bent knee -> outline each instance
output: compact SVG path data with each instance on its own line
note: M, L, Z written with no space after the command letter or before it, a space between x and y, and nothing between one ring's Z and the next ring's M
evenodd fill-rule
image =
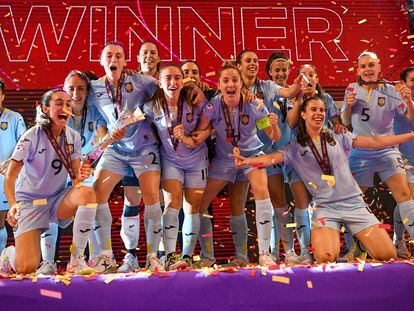
M335 262L338 258L339 257L339 253L329 252L330 251L323 252L319 252L315 251L314 254L315 259L317 262L318 263L322 263Z
M386 261L391 259L392 258L397 258L397 253L395 248L393 247L389 247L386 249L382 249L376 252L375 254L371 253L370 254L376 259L382 261Z
M15 263L15 269L17 273L24 274L28 274L32 273L36 271L38 266L40 262L40 258L39 260L27 258L26 260L15 260L14 265Z
M79 205L83 205L96 202L96 195L94 190L90 187L83 186L79 188L78 189L78 196L80 203L79 201Z

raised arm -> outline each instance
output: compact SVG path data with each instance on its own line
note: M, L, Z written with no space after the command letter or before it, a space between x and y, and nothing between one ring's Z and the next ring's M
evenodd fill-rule
M355 101L356 93L347 93L345 96L344 104L343 109L341 115L342 121L345 126L349 126L351 123L351 118L352 108L355 103Z
M374 137L358 136L353 140L353 148L372 148L374 149L387 147L401 144L410 141L414 141L414 132L393 136L378 136Z
M270 126L267 127L263 129L263 130L268 137L272 140L275 141L279 141L281 137L281 132L278 126L278 117L276 114L272 113L271 113L268 115Z
M265 167L271 166L282 162L284 161L284 156L282 152L277 152L269 154L268 154L255 157L245 158L239 155L236 159L237 166L240 167L249 165L252 166L256 166L254 165Z

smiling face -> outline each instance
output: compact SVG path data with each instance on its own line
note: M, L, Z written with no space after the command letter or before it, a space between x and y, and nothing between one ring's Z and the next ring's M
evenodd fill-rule
M184 78L191 78L195 84L199 83L201 79L200 74L199 68L196 63L191 62L187 62L180 68L182 69L184 74Z
M117 82L121 76L123 68L126 66L126 61L124 51L122 47L118 45L114 45L110 44L110 45L106 46L102 52L101 57L100 64L104 67L105 73L110 82Z
M380 63L379 65L379 60L376 56L372 55L366 55L361 57L358 61L358 65L357 72L358 76L360 76L363 82L371 83L375 83L378 79L381 68Z
M312 99L307 102L306 106L302 112L301 110L301 115L304 120L306 124L306 127L316 129L321 129L325 121L326 113L326 109L325 105L323 101L319 99Z
M248 51L244 53L243 54L241 58L240 64L238 64L238 67L243 76L252 79L256 78L257 75L259 70L259 62L257 54L253 52Z
M179 97L181 91L183 87L183 77L182 73L180 69L174 66L168 66L168 67L161 69L160 76L160 85L164 92L166 98L168 102L178 102Z
M66 79L64 85L64 90L71 96L71 100L73 108L78 110L83 108L84 105L88 94L87 83L84 79L83 79L77 74L74 75Z
M65 127L67 123L70 118L72 111L71 99L70 95L62 91L58 91L53 94L49 102L49 106L42 106L43 111L48 115L54 125L60 128Z
M304 91L304 95L307 97L312 97L316 95L316 87L319 82L319 79L317 74L316 71L313 66L309 65L305 65L300 69L299 74L305 74L309 81L308 85L305 87Z
M406 77L405 86L411 90L412 97L414 94L414 70L408 73Z
M237 70L232 68L228 68L221 71L219 78L218 88L222 94L223 97L227 105L232 106L237 106L239 102L240 98L240 91L242 87L242 82L240 74Z
M155 75L157 71L157 66L160 61L160 57L159 56L157 46L153 43L149 42L145 42L141 47L139 51L139 53L137 57L141 68L141 71L145 74L151 75Z
M269 70L269 74L274 82L283 87L286 85L287 81L290 71L290 65L288 61L280 60L273 62Z

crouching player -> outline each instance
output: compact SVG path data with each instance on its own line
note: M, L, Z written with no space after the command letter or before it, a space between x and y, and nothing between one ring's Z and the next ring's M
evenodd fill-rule
M14 228L15 247L11 246L3 250L0 259L0 273L7 276L12 270L24 274L35 272L39 264L41 256L40 239L41 233L49 228L49 223L57 223L62 227L68 226L72 221L74 215L73 234L73 243L71 249L71 260L67 267L68 272L78 274L87 274L95 272L86 263L83 256L89 234L95 219L96 209L96 198L93 189L89 187L66 187L68 173L75 185L90 176L90 169L88 165L80 163L81 141L79 134L74 130L66 126L72 112L70 96L63 89L56 89L46 92L43 96L41 105L37 107L36 125L22 135L12 155L10 164L6 174L5 185L5 192L10 208L7 217L8 222Z

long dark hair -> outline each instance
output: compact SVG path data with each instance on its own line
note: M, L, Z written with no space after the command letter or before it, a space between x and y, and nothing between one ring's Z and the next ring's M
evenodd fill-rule
M159 55L159 50L157 45L154 41L148 40L146 40L142 42L139 48L139 50L138 52L139 54L144 44L149 43L154 45L157 51L159 60L157 64L156 71L159 75L161 68L161 59Z
M297 142L304 148L307 144L308 140L310 137L306 129L306 125L305 121L300 113L298 123L298 127ZM302 103L300 111L301 112L305 112L308 105L312 100L321 101L324 105L326 111L326 103L321 99L317 97L309 97ZM322 127L322 133L324 133L328 143L332 141L333 139L326 127Z
M322 87L318 82L315 87L316 91L316 97L323 100L325 96L325 92ZM317 70L315 65L311 64L303 64L305 65L301 65L298 70L298 76L299 76L301 69L305 68L306 67L311 67L314 71L316 75L318 75Z
M90 80L88 76L84 72L77 70L71 70L73 71L69 72L64 81L64 84L71 78L75 76L79 77L81 79L85 82L87 87L87 91L89 92L91 87L90 82Z
M271 80L272 80L272 76L269 74L272 65L275 60L285 60L289 65L290 68L291 64L289 61L289 59L283 52L277 51L278 52L273 52L269 57L266 64L265 68L265 72L269 78Z
M157 115L162 109L162 101L165 100L165 95L164 91L161 87L157 87L157 89L154 93L149 99L149 101L153 101L154 103L154 110ZM185 88L183 87L180 92L179 101L186 101L192 111L193 110L193 106L192 102L188 96L188 94ZM159 71L160 77L162 72L168 68L169 68L173 67L178 69L182 75L183 78L184 76L183 72L181 68L181 67L176 64L172 63L171 63L161 67Z
M36 116L35 121L36 125L37 125L43 129L46 128L50 128L52 121L50 117L44 112L42 108L45 106L49 107L50 105L50 101L55 93L62 92L67 93L61 88L56 88L51 90L50 90L43 94L41 101L41 102L36 108Z

